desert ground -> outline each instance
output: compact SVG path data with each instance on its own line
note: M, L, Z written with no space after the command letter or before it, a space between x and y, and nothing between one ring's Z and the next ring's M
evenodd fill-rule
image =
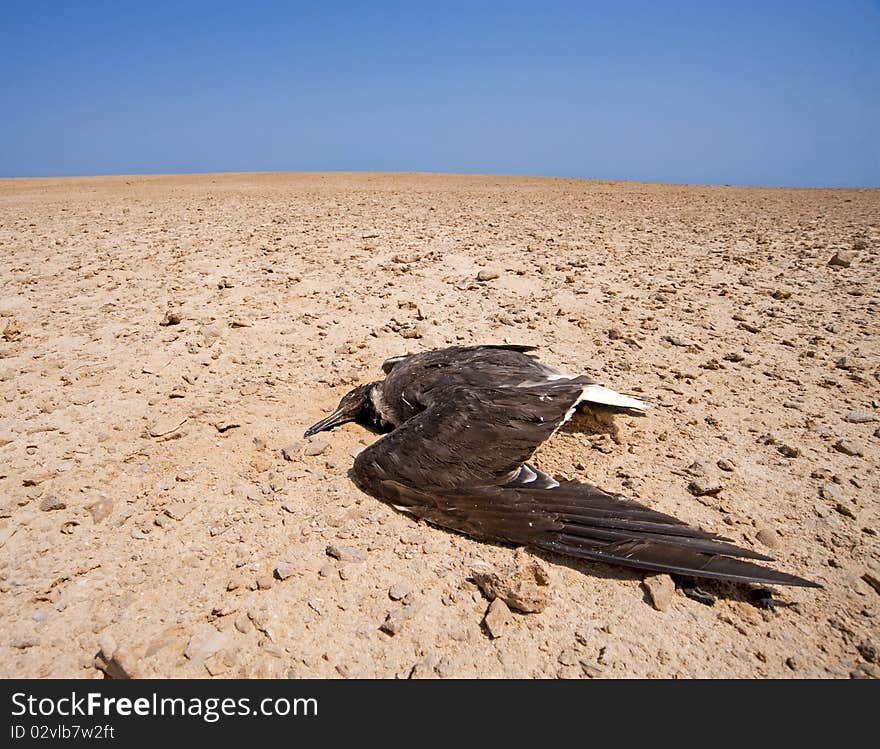
M0 180L0 677L445 677L595 678L686 677L876 678L880 673L880 474L880 190L706 187L559 179L413 174L297 173ZM384 358L447 345L503 342L536 345L543 361L652 401L647 416L575 420L538 451L537 464L557 475L595 483L775 557L774 567L822 583L822 589L774 588L772 598L747 586L680 580L485 543L423 524L360 492L347 477L354 455L378 437L353 424L303 440L302 433L355 384L379 379ZM488 623L489 595L475 583L475 569L513 576L534 563L547 575L542 610L526 614L497 604Z

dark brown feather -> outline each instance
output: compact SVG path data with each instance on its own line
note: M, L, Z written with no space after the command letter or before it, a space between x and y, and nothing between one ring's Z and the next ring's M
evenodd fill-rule
M365 491L434 524L480 538L527 545L576 557L651 570L750 583L815 586L809 581L744 561L740 558L770 559L633 501L586 484L557 480L525 464L540 444L551 436L591 379L557 380L527 387L443 386L441 377L427 386L415 376L405 383L406 367L393 370L387 381L400 372L399 391L419 410L356 457L353 474L356 482Z

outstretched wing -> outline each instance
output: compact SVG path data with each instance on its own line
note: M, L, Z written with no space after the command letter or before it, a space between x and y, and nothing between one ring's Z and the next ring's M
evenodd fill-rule
M361 452L355 460L354 479L364 491L429 522L477 537L531 546L582 558L644 569L741 582L810 586L815 583L742 560L770 558L730 544L728 540L692 527L675 518L585 483L558 481L526 463L538 446L557 429L582 394L584 383L568 379L533 387L474 390L454 387L437 393L429 407Z

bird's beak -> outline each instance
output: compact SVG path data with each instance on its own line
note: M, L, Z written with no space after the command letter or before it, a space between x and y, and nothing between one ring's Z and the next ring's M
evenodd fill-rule
M322 431L328 430L352 420L343 410L339 409L310 427L305 431L303 436L307 438Z

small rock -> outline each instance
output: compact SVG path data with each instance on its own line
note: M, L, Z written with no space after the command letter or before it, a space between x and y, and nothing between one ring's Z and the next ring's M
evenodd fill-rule
M880 654L876 645L872 642L868 640L862 640L857 644L857 649L861 656L869 663L876 663L880 662Z
M274 584L274 578L272 574L266 573L262 573L256 578L257 588L260 590L267 590L272 588Z
M367 554L362 550L347 546L329 544L326 548L326 554L342 562L362 562L367 558Z
M242 612L234 619L234 626L236 630L243 634L247 634L251 628L251 621L246 613Z
M304 455L312 457L320 455L328 449L329 445L326 441L318 440L307 445L303 451Z
M706 465L699 461L694 461L684 470L689 474L693 476L706 476Z
M828 266L833 266L846 268L850 267L851 263L855 258L855 253L847 250L838 250L832 258L828 262Z
M477 276L477 280L483 282L484 282L499 278L500 274L498 271L485 269L478 272Z
M238 421L231 419L221 419L212 423L213 425L218 432L222 434L241 426Z
M287 579L293 575L295 571L295 567L291 563L284 561L278 563L274 571L274 574L276 578L282 581Z
M756 532L756 539L765 546L770 549L776 549L779 545L779 538L777 532L769 526L763 526Z
M871 571L866 571L860 578L867 584L880 596L880 574L876 574Z
M413 679L419 679L436 678L438 675L438 659L437 655L433 653L429 653L412 667L408 678Z
M728 459L723 458L718 460L716 464L718 468L726 472L733 472L736 466L734 462Z
M407 596L411 595L412 589L410 586L404 583L399 583L392 585L388 592L388 594L391 600L398 601L403 599Z
M117 649L117 641L109 631L105 631L101 635L98 640L99 651L106 661L110 661L113 657Z
M840 439L834 444L834 448L838 451L848 456L855 457L860 457L864 455L864 448L860 443L847 439Z
M842 491L836 484L830 483L825 483L820 489L820 496L824 499L831 501L840 501L843 497Z
M273 467L272 461L262 454L258 454L253 457L250 463L255 472L259 473L263 473L269 470Z
M675 591L675 583L669 575L665 574L647 576L643 582L649 594L653 607L659 611L666 611L671 607Z
M107 497L105 497L87 506L87 508L95 524L100 523L112 514L114 507L114 499Z
M159 324L162 326L178 325L183 319L182 311L174 309L170 309L166 311L162 320Z
M211 676L220 676L227 673L231 668L226 664L224 656L218 653L205 660L204 665L205 668Z
M332 563L328 561L320 567L318 572L319 576L323 578L327 578L332 577L336 569Z
M784 456L790 458L796 458L800 456L801 452L798 447L787 444L780 444L777 449Z
M66 503L54 496L44 498L40 503L39 506L42 511L53 511L66 509Z
M294 461L298 452L300 451L302 447L300 443L294 443L294 444L281 449L282 457L287 461Z
M22 485L25 487L37 486L52 478L55 474L52 472L43 472L38 474L32 475L22 480Z
M400 330L399 334L402 338L409 339L419 339L424 337L425 333L425 328L421 325L418 324L410 327L405 327Z
M11 319L4 327L2 335L3 339L8 342L14 342L20 340L22 333L22 329L15 319Z
M230 641L229 635L216 629L212 625L204 624L199 626L191 637L184 651L184 655L191 661L200 665L209 657L226 647Z
M98 653L94 662L95 667L104 672L109 678L116 679L129 679L137 677L138 667L138 662L134 654L125 648L120 647L115 649L113 656L109 658L105 657L103 651Z
M233 318L230 322L230 327L235 328L241 328L252 327L252 323L246 319L240 318Z
M687 490L695 496L716 495L721 491L722 487L719 483L707 479L697 478L690 482Z
M159 418L147 427L148 433L153 437L158 437L163 436L175 431L186 422L188 417L177 415L167 415Z
M387 615L386 619L380 627L381 631L391 636L398 634L402 629L407 621L413 618L417 610L414 606L396 609Z
M241 575L235 575L228 582L226 587L227 591L232 591L240 589L245 589L249 587L249 583L245 577Z
M502 636L512 617L510 609L504 601L500 598L495 598L490 604L485 614L483 622L489 635L492 639L496 639Z
M870 411L858 410L854 410L847 414L845 420L850 423L860 424L865 423L870 423L878 420L876 415Z
M843 515L852 519L856 519L856 516L852 509L846 505L842 502L837 502L835 505L835 510L842 515Z
M14 636L9 642L10 647L19 650L25 650L30 648L39 646L40 642L38 638L28 635L24 635L22 636Z
M472 576L474 581L486 596L491 599L500 598L512 609L525 613L538 613L544 610L550 601L550 579L548 573L538 560L519 560L512 566L499 570L484 568L473 571Z
M163 514L168 517L174 520L179 521L183 520L193 509L191 505L185 502L177 502L163 508Z
M671 335L663 335L662 339L677 347L689 347L697 345L695 340L689 338Z

